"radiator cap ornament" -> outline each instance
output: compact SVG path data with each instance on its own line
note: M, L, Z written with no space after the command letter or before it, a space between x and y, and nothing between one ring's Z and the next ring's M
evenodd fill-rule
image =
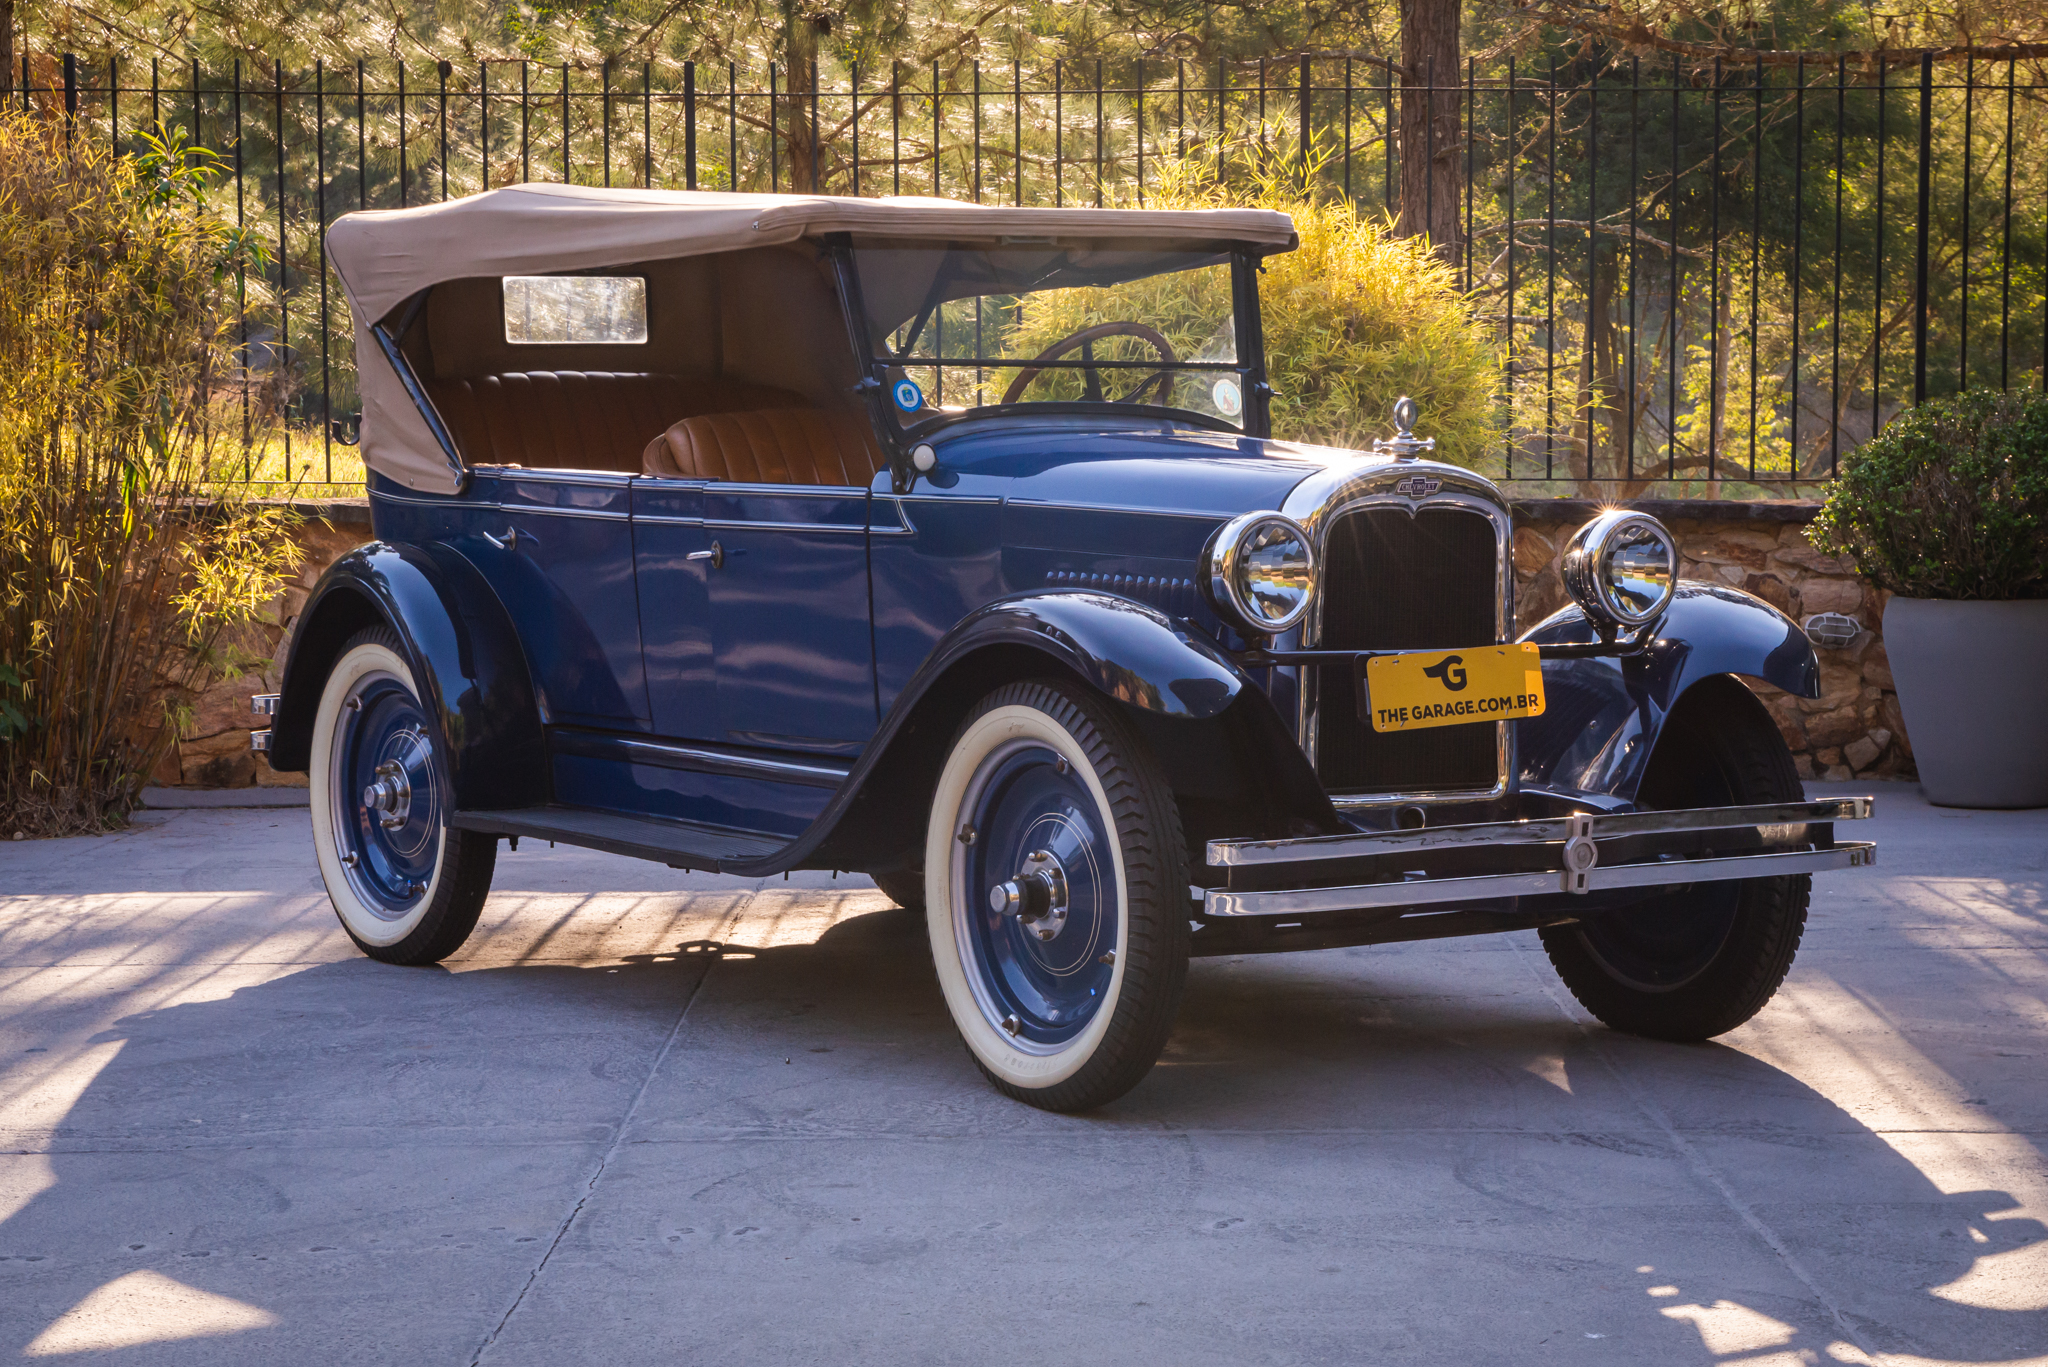
M1393 405L1392 416L1396 432L1392 439L1374 439L1372 453L1403 461L1416 459L1422 453L1435 450L1435 438L1417 438L1412 430L1419 417L1419 405L1409 396L1403 395Z

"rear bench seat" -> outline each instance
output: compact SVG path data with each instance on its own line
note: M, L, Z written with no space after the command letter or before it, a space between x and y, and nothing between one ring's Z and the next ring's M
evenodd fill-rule
M865 409L825 410L809 407L715 413L678 420L645 448L640 469L652 476L757 483L867 486L885 462Z
M803 397L777 388L724 379L694 379L651 373L547 371L428 381L425 387L468 464L597 470L641 474L649 433L663 432L678 420L742 410L804 409Z

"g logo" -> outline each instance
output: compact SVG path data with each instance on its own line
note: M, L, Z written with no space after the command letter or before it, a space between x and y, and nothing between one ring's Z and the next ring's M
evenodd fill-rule
M1467 685L1467 675L1462 665L1462 657L1458 655L1449 655L1435 666L1425 668L1421 671L1425 676L1435 678L1444 685L1448 691L1457 692L1464 690Z

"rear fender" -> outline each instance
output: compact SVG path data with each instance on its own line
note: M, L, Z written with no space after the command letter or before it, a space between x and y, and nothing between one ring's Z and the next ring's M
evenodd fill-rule
M905 867L922 849L927 801L957 728L978 700L1006 682L1063 673L1117 703L1163 765L1186 818L1190 843L1222 832L1207 829L1217 821L1242 834L1322 833L1346 830L1267 695L1218 649L1148 605L1104 594L1070 591L1025 595L988 604L948 632L904 690L860 762L809 832L762 871L798 866L877 870Z
M1796 623L1765 601L1734 588L1695 582L1681 583L1646 652L1621 659L1552 660L1544 663L1546 713L1517 723L1521 785L1632 802L1665 720L1687 690L1707 678L1732 674L1758 679L1799 697L1819 697L1819 667L1813 647ZM1550 616L1519 639L1543 645L1591 643L1600 633L1580 608L1570 607Z
M418 546L373 542L345 554L323 575L294 630L272 736L271 767L286 771L308 770L315 713L327 678L347 641L366 626L386 625L397 635L437 734L457 809L519 807L547 802L547 765L539 714L527 664L508 617L492 590L469 562L445 545Z

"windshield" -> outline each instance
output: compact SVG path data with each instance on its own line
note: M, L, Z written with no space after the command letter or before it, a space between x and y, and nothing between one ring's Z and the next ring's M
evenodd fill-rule
M1239 429L1245 426L1252 360L1240 357L1230 254L1212 245L1121 243L1111 246L1040 239L999 244L855 243L854 254L873 353L899 420L909 426L927 418L998 406L1093 403L1176 410Z

